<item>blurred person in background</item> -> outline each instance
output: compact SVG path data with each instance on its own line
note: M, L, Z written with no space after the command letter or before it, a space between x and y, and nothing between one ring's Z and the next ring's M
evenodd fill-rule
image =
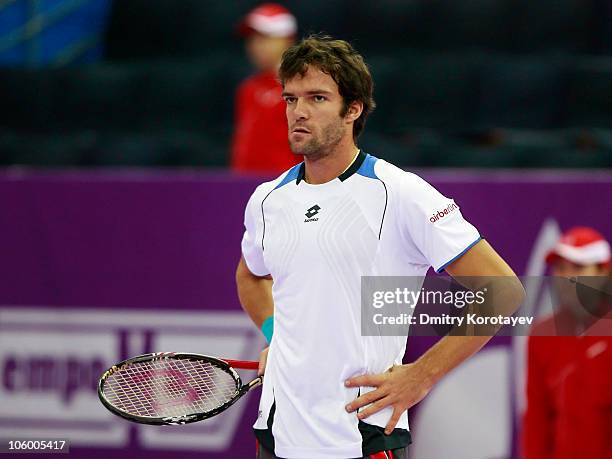
M527 406L523 421L522 444L522 459L568 459L573 458L596 459L611 459L612 455L612 321L610 298L610 245L598 231L587 227L575 227L564 233L554 248L547 254L546 261L551 267L552 275L559 279L554 282L559 307L555 313L536 324L528 343ZM578 284L587 283L595 288L580 292Z
M281 173L299 162L298 157L291 152L287 137L288 130L285 112L285 103L281 96L282 89L277 74L283 52L294 43L297 30L296 18L285 7L272 3L267 3L259 6L246 15L239 25L239 32L245 39L247 56L257 70L256 74L243 81L237 91L235 103L235 125L232 145L231 166L233 170L272 173Z

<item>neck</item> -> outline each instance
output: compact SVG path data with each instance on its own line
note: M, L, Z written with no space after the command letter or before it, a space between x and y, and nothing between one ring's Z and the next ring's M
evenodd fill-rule
M305 182L312 184L322 184L330 181L336 178L349 168L359 151L352 138L350 142L346 145L338 144L334 150L328 154L320 155L304 156L305 170Z

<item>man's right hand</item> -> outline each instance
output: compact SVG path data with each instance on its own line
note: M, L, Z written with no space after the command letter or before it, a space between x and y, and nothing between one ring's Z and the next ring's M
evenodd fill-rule
M260 376L264 375L267 361L267 357L269 349L269 347L266 347L261 353L260 355L258 371L258 376Z

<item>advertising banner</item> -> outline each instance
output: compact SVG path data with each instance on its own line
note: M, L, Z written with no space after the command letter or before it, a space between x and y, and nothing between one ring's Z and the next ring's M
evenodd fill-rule
M235 285L235 269L240 256L244 206L252 191L266 178L233 176L226 173L175 171L112 171L42 172L12 169L0 171L0 439L68 439L72 458L100 458L167 457L172 453L184 458L254 458L255 442L250 429L257 415L258 389L221 415L192 425L159 427L132 424L109 413L97 400L96 383L103 370L118 361L142 353L162 351L192 352L244 360L256 360L266 341L239 306ZM538 282L546 273L544 255L563 230L575 225L590 225L612 239L612 174L569 172L424 172L420 174L457 203L461 211L519 275L528 276L526 309L536 317L548 312L540 299L549 297ZM411 458L465 458L516 457L516 426L523 406L524 337L501 336L495 338L483 351L443 380L419 406L410 412L414 444L410 448ZM437 339L433 335L410 337L406 361L412 361ZM254 372L243 371L246 382Z

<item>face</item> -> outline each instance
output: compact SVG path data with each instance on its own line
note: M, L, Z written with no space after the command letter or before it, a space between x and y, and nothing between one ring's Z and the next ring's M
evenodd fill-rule
M271 37L254 32L246 38L246 49L249 59L258 70L265 71L272 71L276 69L280 62L283 53L293 42L292 38L280 37Z
M569 277L590 276L602 276L606 275L606 270L597 264L580 265L568 260L560 258L555 261L552 267L553 276L571 278Z
M336 83L331 76L316 68L311 66L303 76L298 74L293 78L285 82L283 96L287 104L286 112L289 130L288 132L290 148L295 153L315 158L329 155L340 142L348 136L352 137L352 115L349 109L347 116L340 116L344 103Z
M578 316L584 316L595 310L599 307L599 302L600 298L598 292L602 289L605 278L609 272L598 264L580 265L572 262L563 258L559 258L554 263L552 267L552 275L558 278L555 282L555 287L560 303L569 308ZM573 279L582 285L593 288L577 288L577 284L567 279Z

